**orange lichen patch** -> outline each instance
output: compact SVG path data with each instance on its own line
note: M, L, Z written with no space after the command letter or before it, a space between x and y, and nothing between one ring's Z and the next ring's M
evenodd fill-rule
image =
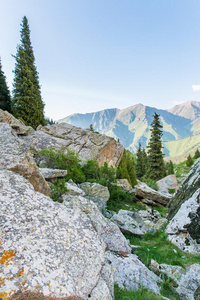
M3 292L1 293L0 294L0 298L6 300L4 299L8 299L9 295L7 294L9 293Z
M24 281L23 280L22 285L25 285L26 283L26 281Z
M22 275L24 272L24 268L21 268L23 269L19 272L15 274L18 276L22 276Z
M0 285L6 284L5 283L5 278L3 279L0 278Z
M9 265L9 263L12 259L12 258L16 256L16 254L11 250L7 251L3 251L3 255L0 260L0 263L3 264Z

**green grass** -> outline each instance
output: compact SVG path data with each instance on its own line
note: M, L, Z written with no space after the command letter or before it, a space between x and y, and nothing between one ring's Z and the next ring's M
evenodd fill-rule
M184 252L180 250L167 239L167 234L162 230L152 233L147 233L142 237L137 237L130 235L126 235L126 238L130 240L130 243L136 245L141 246L133 252L139 256L143 263L148 267L151 259L153 259L160 264L163 263L171 265L177 265L181 266L185 268L189 265L196 263L200 264L200 255L194 255Z
M118 285L115 285L114 294L115 292L115 300L130 300L134 299L139 300L157 300L162 299L161 297L150 291L146 289L140 289L137 291L130 291L124 290L118 287Z

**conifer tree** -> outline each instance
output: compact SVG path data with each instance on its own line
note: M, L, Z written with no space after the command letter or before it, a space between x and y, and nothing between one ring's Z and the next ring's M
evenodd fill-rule
M170 161L166 163L167 176L168 175L174 174L174 166L172 161L170 159Z
M187 167L191 167L192 166L194 162L190 154L189 154L186 161L186 165Z
M194 157L192 158L196 159L200 157L200 151L197 149L195 152Z
M130 183L133 188L137 183L136 173L135 168L135 163L133 157L132 158L129 152L127 152L126 155L126 161L128 162L126 162L128 174L130 179Z
M7 86L6 79L6 78L2 69L1 61L1 57L0 60L0 109L5 110L9 112L11 112L11 99L9 90Z
M19 118L24 121L25 124L31 126L35 129L39 125L47 125L44 116L44 104L41 97L41 93L40 89L38 73L35 64L35 59L31 43L30 36L30 31L27 18L24 16L22 21L21 38L21 42L17 49L17 53L15 57L16 60L14 74L14 84L12 106L12 111L15 117Z
M151 135L148 147L148 177L155 181L159 180L165 176L165 168L162 150L163 147L161 138L162 136L162 126L160 123L159 116L160 115L155 112L153 118L154 116L154 118L151 124Z
M117 178L120 179L124 179L126 178L129 182L131 184L130 176L129 176L127 168L126 155L125 150L123 154L120 162L117 169Z
M139 143L139 145L136 155L136 174L139 179L140 179L145 175L147 162L147 156L145 150L141 148L141 143Z

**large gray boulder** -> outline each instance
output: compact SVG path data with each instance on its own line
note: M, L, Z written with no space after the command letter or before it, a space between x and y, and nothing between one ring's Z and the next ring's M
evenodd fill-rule
M90 299L95 300L100 299L95 296L100 294L102 299L112 299L110 292L110 280L107 285L106 278L109 274L102 273L105 262L104 252L105 246L102 240L98 235L87 215L58 203L54 202L48 197L34 190L33 186L24 177L7 170L0 170L0 217L1 239L1 253L0 278L2 278L0 289L1 296L5 299L18 290L25 291L40 292L47 296L50 295L54 297L78 296L86 300L90 294L95 294Z
M191 252L192 253L199 253L200 249L200 191L200 158L194 164L184 182L170 202L169 207L168 219L171 219L165 231L169 234L169 240L182 250Z
M110 194L108 188L108 187L100 185L101 184L95 183L85 182L81 184L80 183L80 187L85 193L85 197L91 200L96 203L101 212L105 214L107 202L109 200Z
M90 159L96 159L101 167L106 161L110 167L112 164L114 167L117 166L120 160L123 153L124 148L116 141L113 138L76 127L66 123L62 123L60 124L55 124L42 127L43 126L38 127L37 131L25 137L23 137L29 145L32 145L36 150L40 150L47 149L51 147L58 149L63 146L64 147L68 147L73 150L77 152L79 156L83 163Z
M125 210L119 210L119 212L114 214L111 218L110 220L114 222L121 230L122 232L139 236L143 236L148 230L148 229L145 225L144 221L143 220L137 212L133 212Z
M142 199L147 199L153 201L153 203L157 205L161 205L166 206L170 200L172 196L169 194L165 194L155 190L151 188L146 184L142 182L138 181L138 183L134 188L135 194L137 198Z
M143 289L147 288L157 294L160 294L160 287L157 285L163 281L145 266L139 259L135 254L131 254L127 257L119 256L112 252L108 251L106 254L106 258L112 269L115 283L117 283L120 288L124 289L137 291L139 289Z
M89 218L94 229L102 239L106 246L106 249L122 253L125 255L128 253L131 253L131 248L129 244L123 235L118 227L112 222L108 219L104 217L100 211L97 206L93 201L88 199L81 196L72 196L68 194L64 194L62 197L64 201L63 204L67 207L72 209L77 212L81 215L85 215Z
M47 183L41 173L37 167L32 155L30 151L29 145L28 145L23 141L19 138L18 138L16 133L9 124L5 123L0 123L0 169L5 169L10 170L23 176L34 186L35 190L40 192L46 195L50 195L51 191Z
M176 290L180 297L180 299L189 300L196 300L200 299L200 265L198 264L192 264L187 270L185 275L183 276L182 277L178 287L177 290Z

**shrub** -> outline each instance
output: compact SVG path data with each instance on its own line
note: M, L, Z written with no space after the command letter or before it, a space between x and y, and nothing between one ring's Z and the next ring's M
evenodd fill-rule
M146 184L150 187L155 190L158 190L158 186L157 183L150 178L146 178L145 181Z
M89 160L82 166L82 170L85 176L86 181L99 181L100 177L100 169L98 165L98 162L94 160Z
M39 151L39 155L46 160L46 166L50 168L54 168L66 170L68 171L68 175L66 176L66 180L71 179L75 182L80 183L85 181L85 176L83 173L82 168L81 170L80 160L75 152L75 151L63 147L59 149L56 149L52 147L51 148Z
M51 186L51 197L54 201L58 201L58 202L62 203L63 201L61 197L61 195L68 191L65 185L66 183L65 179L57 179L56 183L52 185Z

